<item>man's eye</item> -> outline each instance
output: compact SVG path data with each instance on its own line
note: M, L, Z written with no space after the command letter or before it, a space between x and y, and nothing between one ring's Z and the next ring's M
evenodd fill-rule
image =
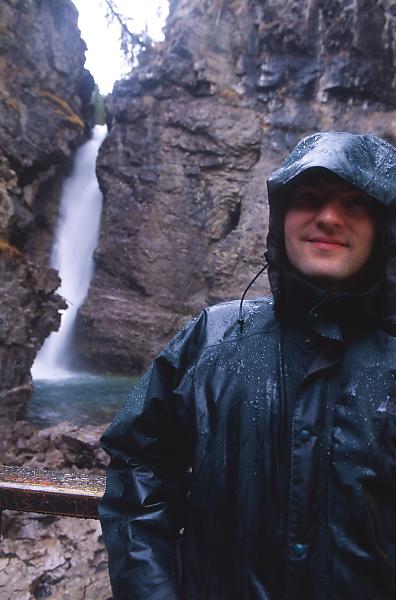
M369 212L371 211L371 204L370 200L363 196L353 196L345 201L345 206L351 210L363 210Z
M297 207L307 207L307 206L316 208L322 203L322 199L318 195L313 192L306 191L306 192L302 191L296 193L294 197L292 198L291 205Z

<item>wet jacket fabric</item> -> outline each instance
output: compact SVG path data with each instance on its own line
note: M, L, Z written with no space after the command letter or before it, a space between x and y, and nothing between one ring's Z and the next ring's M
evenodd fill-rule
M395 164L396 149L372 136L345 134L317 134L291 162L279 170L269 182L271 213L268 252L273 297L244 302L242 328L238 322L238 301L207 308L172 340L155 360L101 441L111 458L105 495L99 508L108 554L115 600L188 600L369 599L388 600L396 598L396 340L389 332L393 317L389 302L392 292L392 197L394 184L379 172ZM283 192L294 178L311 168L325 168L371 194L387 208L386 267L365 288L351 293L330 294L307 282L286 267L281 257ZM360 175L366 166L382 193L352 176L350 153ZM320 158L334 136L339 146L331 161L323 165ZM370 157L358 167L359 153L351 151L363 143Z

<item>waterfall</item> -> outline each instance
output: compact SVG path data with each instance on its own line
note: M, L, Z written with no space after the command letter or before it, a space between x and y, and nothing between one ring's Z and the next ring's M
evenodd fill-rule
M60 329L49 336L40 350L32 367L32 375L34 379L58 379L73 375L70 367L72 352L71 342L77 313L87 294L94 269L93 254L98 242L102 204L102 195L99 188L95 172L96 158L101 144L107 133L107 127L98 125L93 128L92 136L76 153L71 174L64 182L60 205L60 210L54 245L52 251L50 265L58 271L61 281L58 293L65 298L68 308L62 312Z

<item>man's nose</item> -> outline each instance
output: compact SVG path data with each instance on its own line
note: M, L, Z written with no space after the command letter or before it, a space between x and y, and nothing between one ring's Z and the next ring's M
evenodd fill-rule
M315 220L319 223L324 225L336 227L342 225L344 221L344 215L342 207L340 203L335 200L331 200L324 202L318 210L315 216Z

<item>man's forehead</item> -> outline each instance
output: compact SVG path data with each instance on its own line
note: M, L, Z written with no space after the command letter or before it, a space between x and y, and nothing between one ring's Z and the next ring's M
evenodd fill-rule
M335 193L358 195L365 198L369 204L373 204L373 207L378 204L378 201L359 188L334 174L323 170L323 171L312 170L311 172L301 174L291 183L290 188L291 197L300 190L309 189L314 190L318 193L328 194Z
M298 184L297 182L293 190L297 191L301 189L313 189L319 192L339 192L345 194L357 194L361 195L370 199L370 197L364 192L355 186L351 184L340 179L331 181L318 179L307 180Z
M328 186L344 187L358 190L358 188L341 177L330 171L318 168L319 169L310 169L295 177L291 183L292 187L298 187L304 185L309 185L321 187Z

